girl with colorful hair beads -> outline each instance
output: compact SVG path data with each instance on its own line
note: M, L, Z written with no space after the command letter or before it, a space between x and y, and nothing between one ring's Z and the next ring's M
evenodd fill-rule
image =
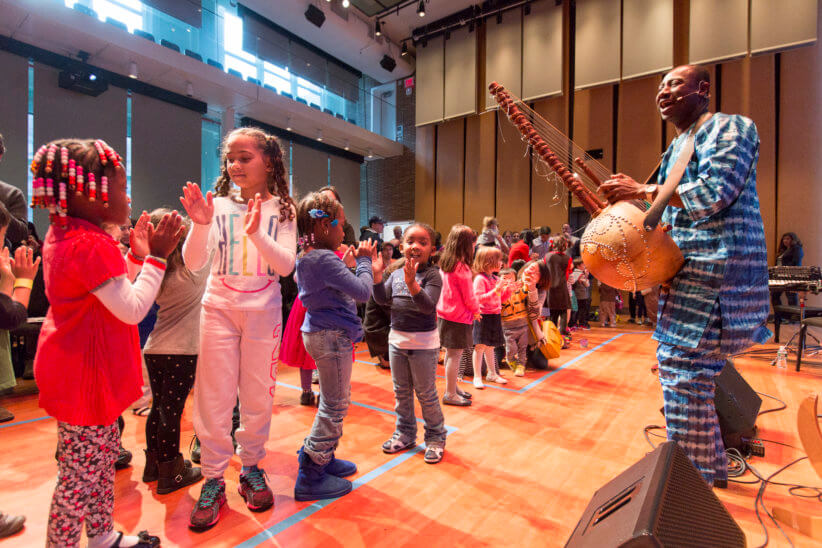
M475 237L470 227L458 224L453 226L448 236L439 260L443 282L442 289L436 309L438 317L438 330L442 347L446 349L445 363L446 387L442 400L444 404L460 406L471 406L471 395L459 388L457 380L461 352L472 347L472 324L475 319L479 319L480 307L472 283L471 265L473 261Z
M299 469L294 492L297 501L318 500L343 496L352 490L352 484L344 477L357 473L355 463L335 458L335 452L342 434L342 424L350 404L351 376L353 363L352 344L363 339L363 329L354 303L368 301L372 290L372 256L376 256L376 242L363 240L355 252L351 246L348 253L356 256L356 274L352 273L335 252L343 242L345 217L342 204L326 194L314 192L302 199L298 207L297 220L304 250L297 262L295 277L299 288L299 298L307 310L302 327L305 348L314 360L319 373L320 403L311 430L298 453Z
M216 199L210 191L204 196L197 184L187 183L181 201L193 223L183 248L184 265L191 271L198 271L211 261L211 269L203 299L200 326L200 351L194 390L194 426L200 442L202 473L206 480L190 517L190 528L202 531L216 524L226 500L223 475L234 452L231 434L233 409L239 395L241 425L235 434L242 466L238 489L250 510L260 512L272 507L274 500L263 470L258 465L265 456L272 412L282 321L279 277L288 275L294 268L296 256L296 231L295 210L288 189L280 146L275 138L256 128L238 128L229 133L224 141L221 174L215 185Z
M164 216L155 229L144 212L130 234L131 249L125 261L114 239L101 228L107 223L124 224L129 218L130 200L126 192L126 175L120 157L103 141L66 139L55 141L39 149L33 161L34 187L32 206L48 208L52 224L42 248L46 294L51 305L41 331L34 367L42 407L58 421L58 479L49 513L47 545L52 546L78 546L84 522L90 547L158 547L160 539L143 531L136 537L113 531L114 467L119 445L117 418L141 393L142 377L137 325L151 308L162 281L167 258L181 237L181 219L175 211Z

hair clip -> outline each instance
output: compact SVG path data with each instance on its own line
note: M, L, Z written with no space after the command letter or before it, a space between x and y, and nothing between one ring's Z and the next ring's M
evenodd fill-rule
M94 141L94 146L98 154L101 163L104 167L107 163L107 159L105 151L103 144L103 141L98 139Z
M84 190L84 168L80 165L76 165L76 194L81 195Z
M315 219L330 218L329 214L323 210L317 208L309 210L309 214L311 218ZM338 219L334 219L334 220L330 222L330 226L335 227L338 225Z
M92 172L88 172L88 187L89 201L94 202L96 199L96 187L95 174Z
M46 174L51 174L53 169L53 165L57 149L57 145L53 144L48 147L46 169L45 167Z
M69 156L69 150L65 147L61 147L60 151L61 155L61 178L68 178Z
M108 207L108 178L105 176L101 176L101 192L102 200L104 204L104 207Z
M36 174L40 167L42 161L43 155L47 152L47 147L44 143L37 151L34 156L32 161L31 168L32 173L36 175Z

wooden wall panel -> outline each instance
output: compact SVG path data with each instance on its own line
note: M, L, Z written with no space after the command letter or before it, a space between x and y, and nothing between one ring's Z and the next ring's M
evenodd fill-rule
M435 175L436 141L437 127L433 125L428 125L416 128L415 155L415 208L414 216L415 220L434 225L435 197Z
M555 232L559 232L562 225L568 221L568 191L557 177L546 178L544 174L553 172L546 166L538 167L536 155L533 162L531 197L531 226L548 226ZM566 102L563 97L555 97L539 101L534 105L534 109L544 118L555 127L567 135L567 115Z
M624 82L620 85L619 94L617 136L616 171L629 175L642 183L655 168L660 158L662 124L654 101L661 78L658 74L650 77Z
M497 118L496 112L487 112L481 115L466 118L465 157L465 172L464 223L472 227L480 227L484 216L494 214L495 208L495 174Z
M496 189L496 215L501 230L518 230L526 226L530 226L530 198L531 194L530 181L530 155L525 155L526 147L517 128L500 114L500 118L498 122L497 144Z
M765 55L722 64L722 89L720 110L726 113L741 114L752 119L756 125L760 139L760 149L757 170L757 185L767 244L769 264L773 264L779 235L776 234L776 148L775 87L774 83L775 71L774 55Z
M781 54L779 141L776 233L795 232L804 244L804 265L822 265L822 217L819 213L822 202L822 184L819 177L822 172L822 156L818 153L822 140L822 105L819 100L822 89L822 52L818 41L814 46L801 48ZM822 301L822 296L809 295L810 303L819 306Z
M610 170L614 170L613 131L613 85L607 85L575 92L574 105L574 122L573 141L586 150L597 149L603 149L603 158L598 161ZM572 205L576 207L581 205L575 198Z
M446 237L452 225L463 222L463 202L464 188L465 118L442 123L438 128L437 143L436 174L436 190L434 227Z

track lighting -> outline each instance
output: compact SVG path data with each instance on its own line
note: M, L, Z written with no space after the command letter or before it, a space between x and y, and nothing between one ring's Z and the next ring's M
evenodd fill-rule
M136 63L137 62L131 61L129 65L129 67L128 76L133 79L137 79L139 75L138 72L138 68Z
M401 51L401 56L405 57L406 56L408 55L408 50L406 41L403 41Z
M417 11L417 15L418 13L419 17L424 17L425 15L425 11L424 0L420 0L419 5Z
M380 36L382 35L381 28L381 24L379 20L379 18L376 22L375 31L375 36Z

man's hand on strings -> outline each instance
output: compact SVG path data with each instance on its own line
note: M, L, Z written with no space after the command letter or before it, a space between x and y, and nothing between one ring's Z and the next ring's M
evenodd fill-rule
M598 191L611 203L615 203L622 200L641 199L645 199L646 186L636 181L628 175L620 173L612 175L612 177L601 184Z

